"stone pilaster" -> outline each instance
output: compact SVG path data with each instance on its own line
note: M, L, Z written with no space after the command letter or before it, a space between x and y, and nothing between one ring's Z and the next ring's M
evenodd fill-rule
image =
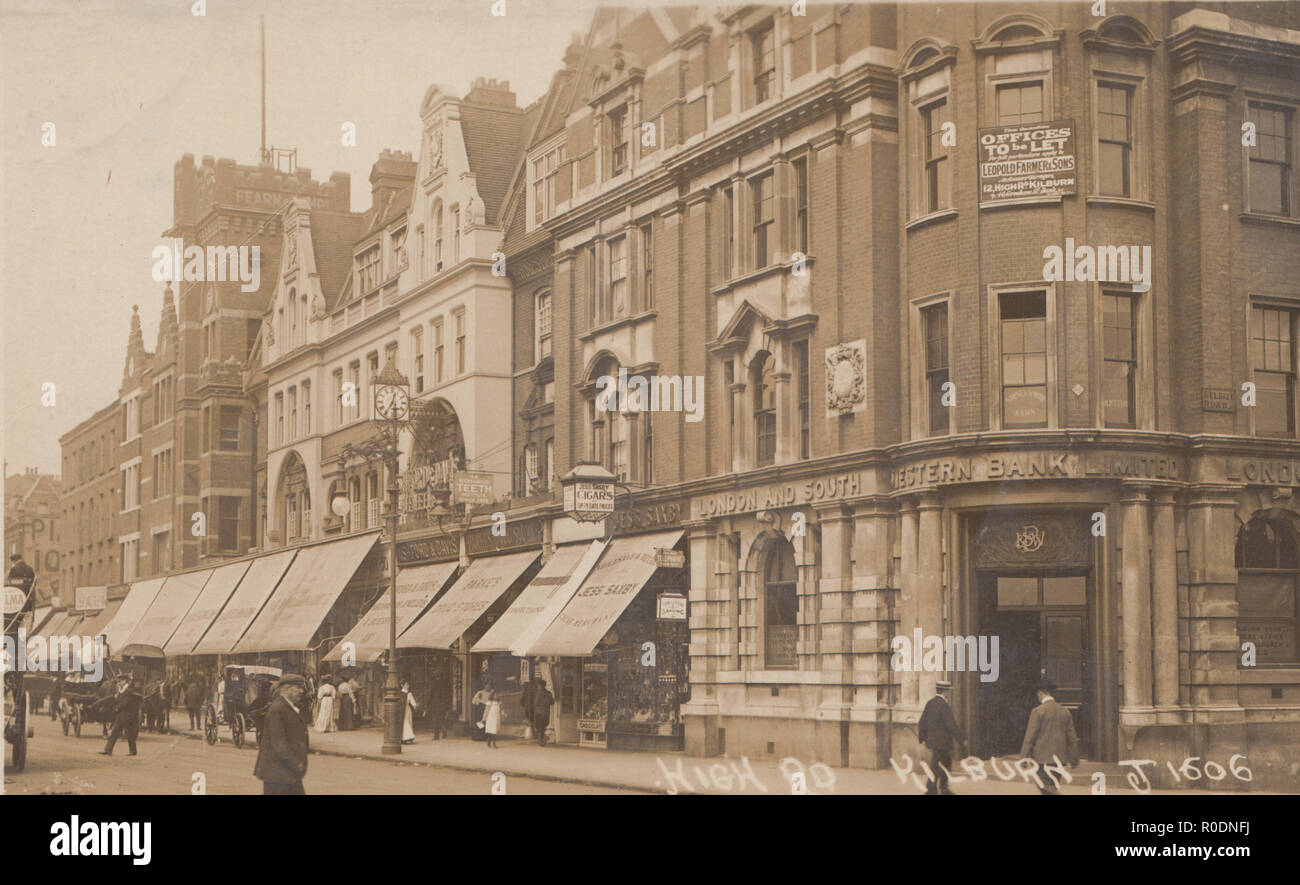
M1149 486L1142 484L1125 484L1123 497L1121 609L1123 678L1124 684L1121 722L1127 725L1148 724L1154 720L1152 685L1152 647L1149 513Z
M1155 647L1154 698L1158 717L1173 722L1181 722L1181 715L1178 711L1179 689L1178 619L1176 547L1174 508L1175 490L1161 487L1155 491L1152 548L1152 615Z

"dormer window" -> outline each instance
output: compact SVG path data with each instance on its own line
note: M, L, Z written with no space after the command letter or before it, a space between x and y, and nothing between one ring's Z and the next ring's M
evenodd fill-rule
M408 259L406 247L406 243L407 229L403 227L392 234L392 245L396 271L406 270L408 264Z
M359 291L363 294L368 293L378 287L380 280L380 246L376 244L357 257Z
M533 214L534 224L538 225L555 213L556 187L560 168L566 161L566 147L561 145L533 161L532 167L533 187Z
M625 105L610 111L607 115L606 122L609 135L609 177L617 176L626 170L628 159L628 149L626 125L627 121L627 108Z

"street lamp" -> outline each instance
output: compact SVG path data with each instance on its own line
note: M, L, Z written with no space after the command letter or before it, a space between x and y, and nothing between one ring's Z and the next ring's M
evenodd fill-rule
M375 414L372 420L379 432L379 447L387 470L389 503L387 517L387 530L389 538L389 577L390 615L387 671L384 692L385 730L382 754L400 754L404 711L397 671L396 639L397 611L396 601L398 568L397 547L399 497L398 476L400 435L409 422L410 403L409 394L409 380L398 371L391 357L380 373L370 381Z

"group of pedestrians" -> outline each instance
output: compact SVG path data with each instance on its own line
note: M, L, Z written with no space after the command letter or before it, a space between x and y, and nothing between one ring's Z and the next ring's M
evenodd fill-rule
M360 681L354 676L339 677L327 676L322 679L316 695L317 708L313 727L320 733L355 730L359 727L360 719L358 712L357 696L360 689Z
M1044 677L1036 688L1037 703L1030 715L1020 753L1021 757L1033 759L1038 765L1037 774L1040 792L1045 795L1057 795L1057 783L1046 770L1048 764L1060 765L1064 760L1072 768L1079 764L1077 733L1069 710L1054 699L1055 685ZM953 751L965 745L965 735L956 722L951 706L951 682L939 681L936 685L936 696L926 704L919 722L917 734L919 741L931 751L932 778L927 783L927 795L953 795L949 785L949 775L952 769Z

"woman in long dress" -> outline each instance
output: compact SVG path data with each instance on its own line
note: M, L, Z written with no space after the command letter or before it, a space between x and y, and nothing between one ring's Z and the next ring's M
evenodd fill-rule
M483 721L485 734L488 747L497 748L496 740L504 714L501 702L494 689L488 688L485 696Z
M414 713L418 706L413 694L410 690L409 680L403 680L401 687L403 695L403 719L402 744L409 744L414 742L415 734L413 726Z
M354 689L349 679L345 678L340 683L338 688L339 702L339 731L355 730L355 700Z
M334 687L327 678L322 683L318 691L318 700L319 704L315 727L318 732L325 733L335 731L334 709L336 692Z
M472 740L486 740L486 733L483 725L487 700L492 688L491 680L485 678L483 685L474 695L471 700L471 722L475 724L472 734Z

